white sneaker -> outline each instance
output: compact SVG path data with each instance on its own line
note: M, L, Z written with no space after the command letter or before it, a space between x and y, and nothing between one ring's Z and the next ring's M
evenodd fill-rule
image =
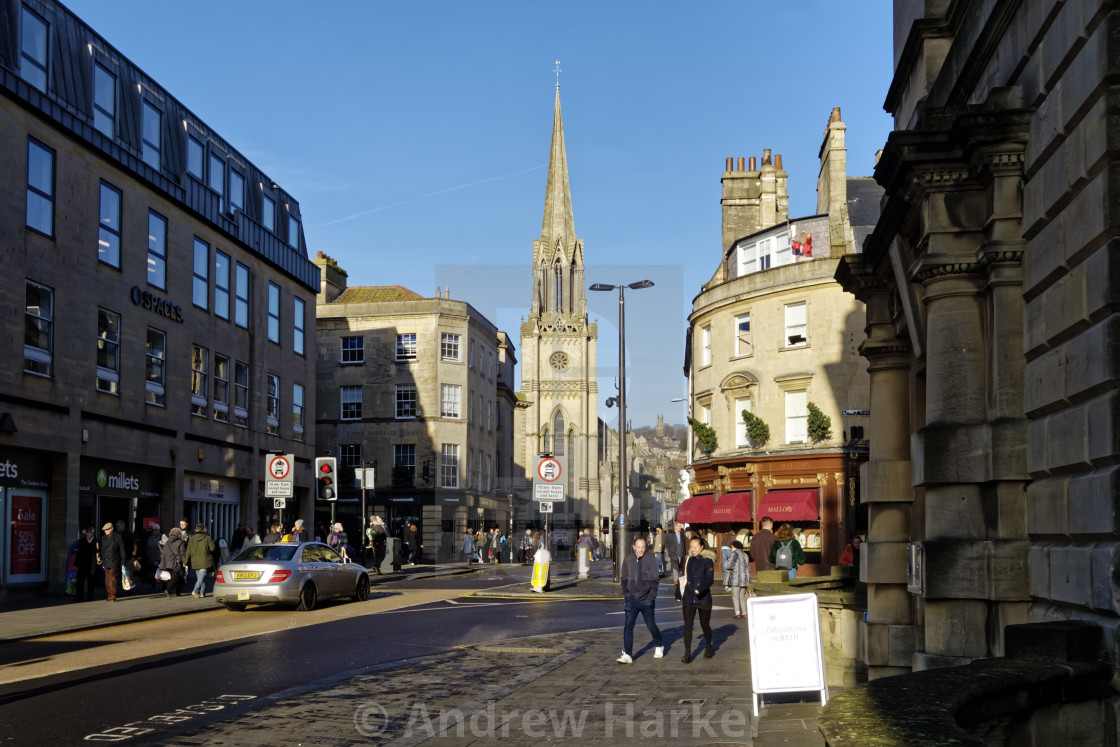
M655 647L654 656L655 659L659 659L663 658L664 654L664 647L658 646L660 647Z
M631 664L633 660L631 656L627 653L623 652L621 656L616 660L622 664Z

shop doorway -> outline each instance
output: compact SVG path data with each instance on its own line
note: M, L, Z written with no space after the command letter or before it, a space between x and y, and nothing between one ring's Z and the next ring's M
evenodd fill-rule
M100 495L97 499L97 515L95 523L96 537L101 535L101 526L107 523L114 523L118 521L123 521L128 532L133 533L134 517L134 500L129 497L121 497Z

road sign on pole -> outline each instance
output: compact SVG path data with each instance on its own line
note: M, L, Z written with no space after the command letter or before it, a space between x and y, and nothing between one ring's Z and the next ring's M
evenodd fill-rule
M565 500L564 491L564 486L559 484L547 484L535 483L533 487L533 499L542 502L562 502Z
M267 459L266 466L265 496L273 498L290 498L294 496L293 486L294 474L294 454L270 454ZM274 508L281 508L285 506L274 506Z
M537 467L537 476L543 481L547 483L555 483L559 481L563 472L560 460L551 457L547 457L541 459Z
M286 498L282 497L274 497L273 502L274 508L279 509L286 508Z
M538 509L540 513L553 513L554 503L549 501L539 502L539 509Z

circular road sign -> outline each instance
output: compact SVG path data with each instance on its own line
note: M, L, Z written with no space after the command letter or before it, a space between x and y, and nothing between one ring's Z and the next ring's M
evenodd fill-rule
M274 455L269 459L268 466L268 473L271 478L277 480L285 480L291 473L292 467L291 463L285 455Z
M539 463L537 469L538 476L544 481L548 483L552 483L556 482L560 479L562 470L561 463L557 460L553 458L544 458Z

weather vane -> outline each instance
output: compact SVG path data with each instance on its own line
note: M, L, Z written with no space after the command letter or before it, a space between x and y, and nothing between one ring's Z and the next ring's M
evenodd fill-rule
M561 60L556 60L555 63L556 84L557 90L559 87L559 76L562 71L560 64Z

